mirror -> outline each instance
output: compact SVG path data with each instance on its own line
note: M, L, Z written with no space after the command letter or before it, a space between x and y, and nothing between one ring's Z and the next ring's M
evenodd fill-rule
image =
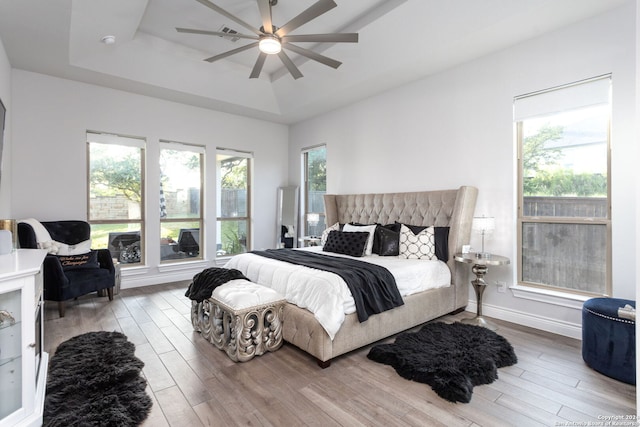
M276 248L293 248L297 246L298 200L298 186L288 186L278 188L277 210L276 241Z

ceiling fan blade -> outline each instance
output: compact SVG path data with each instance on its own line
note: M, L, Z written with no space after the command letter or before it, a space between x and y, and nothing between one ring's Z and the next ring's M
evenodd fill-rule
M339 42L356 43L358 42L358 33L335 33L331 34L317 34L295 35L290 35L282 37L282 41L286 43L289 42L320 42L335 43Z
M233 21L242 26L250 30L259 36L261 34L260 30L251 25L239 18L230 13L213 3L207 0L195 0L202 4Z
M258 5L262 21L262 25L265 33L272 34L273 32L272 16L271 9L271 5L270 0L258 0Z
M232 55L258 46L258 42L255 42L226 52L209 58L206 58L205 61L210 62L214 62L218 60Z
M247 35L239 33L232 33L220 32L204 30L193 29L183 28L176 28L177 31L181 33L186 33L208 35L217 36L229 38L242 38L247 39L258 40L260 37L253 35Z
M334 0L318 0L317 2L295 17L283 26L277 30L275 34L279 37L283 37L291 31L305 24L337 6ZM197 0L201 2L205 0Z
M260 52L260 53L253 68L249 78L258 78L260 74L266 59L267 55L266 53Z
M294 79L297 79L303 77L303 75L300 71L284 51L280 51L278 54L279 57Z
M316 61L336 69L343 63L315 52L292 44L286 44L285 48L293 51L308 58Z

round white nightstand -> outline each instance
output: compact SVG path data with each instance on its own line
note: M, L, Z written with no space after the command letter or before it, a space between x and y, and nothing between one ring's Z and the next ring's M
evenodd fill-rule
M482 296L487 285L483 277L487 272L489 266L498 266L510 264L509 258L497 255L481 256L475 253L456 253L454 256L455 261L459 262L472 264L472 271L476 277L471 283L475 290L477 301L477 314L474 318L464 319L460 321L463 323L472 324L485 327L492 330L498 329L497 327L486 320L482 315Z

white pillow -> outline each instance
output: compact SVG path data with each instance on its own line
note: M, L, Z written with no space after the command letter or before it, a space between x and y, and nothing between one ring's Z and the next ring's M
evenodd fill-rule
M59 243L60 247L58 251L58 255L78 255L87 253L91 251L91 238L82 242L78 243L74 245L68 245L63 243Z
M91 239L87 240L74 245L70 245L52 240L38 243L38 247L42 249L46 249L49 254L58 255L77 255L84 254L90 252L91 248Z
M345 224L342 231L345 232L368 232L369 234L367 241L365 252L365 256L369 256L372 255L372 249L374 241L375 230L377 226L376 224L370 225L361 225L363 226L349 224Z
M399 257L409 259L425 259L432 260L437 259L435 253L435 244L434 227L428 227L426 228L416 235L413 231L404 225L401 226L399 241Z
M37 247L41 249L45 249L50 254L57 255L60 247L60 243L52 240L48 240L48 241L37 242Z
M322 234L321 237L321 246L325 246L329 233L334 230L339 231L340 231L340 227L339 223L336 223L331 226L325 229Z

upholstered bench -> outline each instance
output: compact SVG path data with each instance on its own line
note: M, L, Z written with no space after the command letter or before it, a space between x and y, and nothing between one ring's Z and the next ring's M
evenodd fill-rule
M232 360L238 362L245 362L268 351L273 352L282 346L282 310L286 300L276 290L241 279L235 279L215 288L210 298L201 302L192 301L192 323L196 331L218 348L225 351Z
M635 308L635 301L612 298L593 298L584 303L582 311L582 355L586 364L595 370L607 376L626 383L636 384L635 333L635 320L619 317L618 310L628 304Z

